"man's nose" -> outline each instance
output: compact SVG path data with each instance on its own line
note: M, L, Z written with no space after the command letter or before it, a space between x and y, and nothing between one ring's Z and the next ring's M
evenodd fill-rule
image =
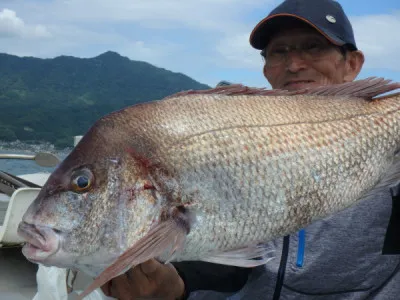
M286 59L286 66L287 70L294 73L306 68L307 65L306 62L299 53L295 51L292 51L288 53Z

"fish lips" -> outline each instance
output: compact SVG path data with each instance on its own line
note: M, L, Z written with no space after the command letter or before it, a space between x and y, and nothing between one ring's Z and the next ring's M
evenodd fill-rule
M22 250L23 255L29 260L33 262L42 262L55 253L59 250L60 244L60 239L58 234L51 228L44 226L36 225L25 222L21 222L18 227L18 233L26 242Z

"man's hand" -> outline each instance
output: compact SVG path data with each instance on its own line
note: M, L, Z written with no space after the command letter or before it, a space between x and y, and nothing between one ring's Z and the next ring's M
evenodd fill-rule
M147 299L146 298L154 299L173 300L182 298L184 293L184 283L174 267L170 264L164 264L160 263L154 259L152 259L131 269L125 273L111 280L102 286L101 289L106 296L113 297L122 300Z

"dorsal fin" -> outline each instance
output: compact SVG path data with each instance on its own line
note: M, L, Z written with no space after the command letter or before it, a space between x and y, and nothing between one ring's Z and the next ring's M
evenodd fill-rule
M176 93L165 98L168 99L182 96L193 95L219 94L224 95L260 95L281 96L300 95L298 94L307 95L340 96L353 96L368 99L372 99L375 97L400 88L400 84L387 79L374 77L370 77L365 79L345 83L328 85L312 88L308 88L295 91L290 91L279 89L269 90L271 89L250 87L240 84L234 84L226 86L221 86L206 90L189 90Z

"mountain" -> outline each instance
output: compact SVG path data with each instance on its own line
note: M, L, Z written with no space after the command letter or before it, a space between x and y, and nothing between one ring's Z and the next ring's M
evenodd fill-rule
M152 100L157 100L179 91L191 89L195 90L208 89L208 85L202 84L183 74L156 67L148 63L140 61L134 61L110 51L93 58L79 58L68 56L61 56L51 59L42 59L31 57L21 57L5 54L0 54L0 140L43 141L54 143L58 147L72 146L73 140L72 136L84 134L97 119L108 113L127 106Z

